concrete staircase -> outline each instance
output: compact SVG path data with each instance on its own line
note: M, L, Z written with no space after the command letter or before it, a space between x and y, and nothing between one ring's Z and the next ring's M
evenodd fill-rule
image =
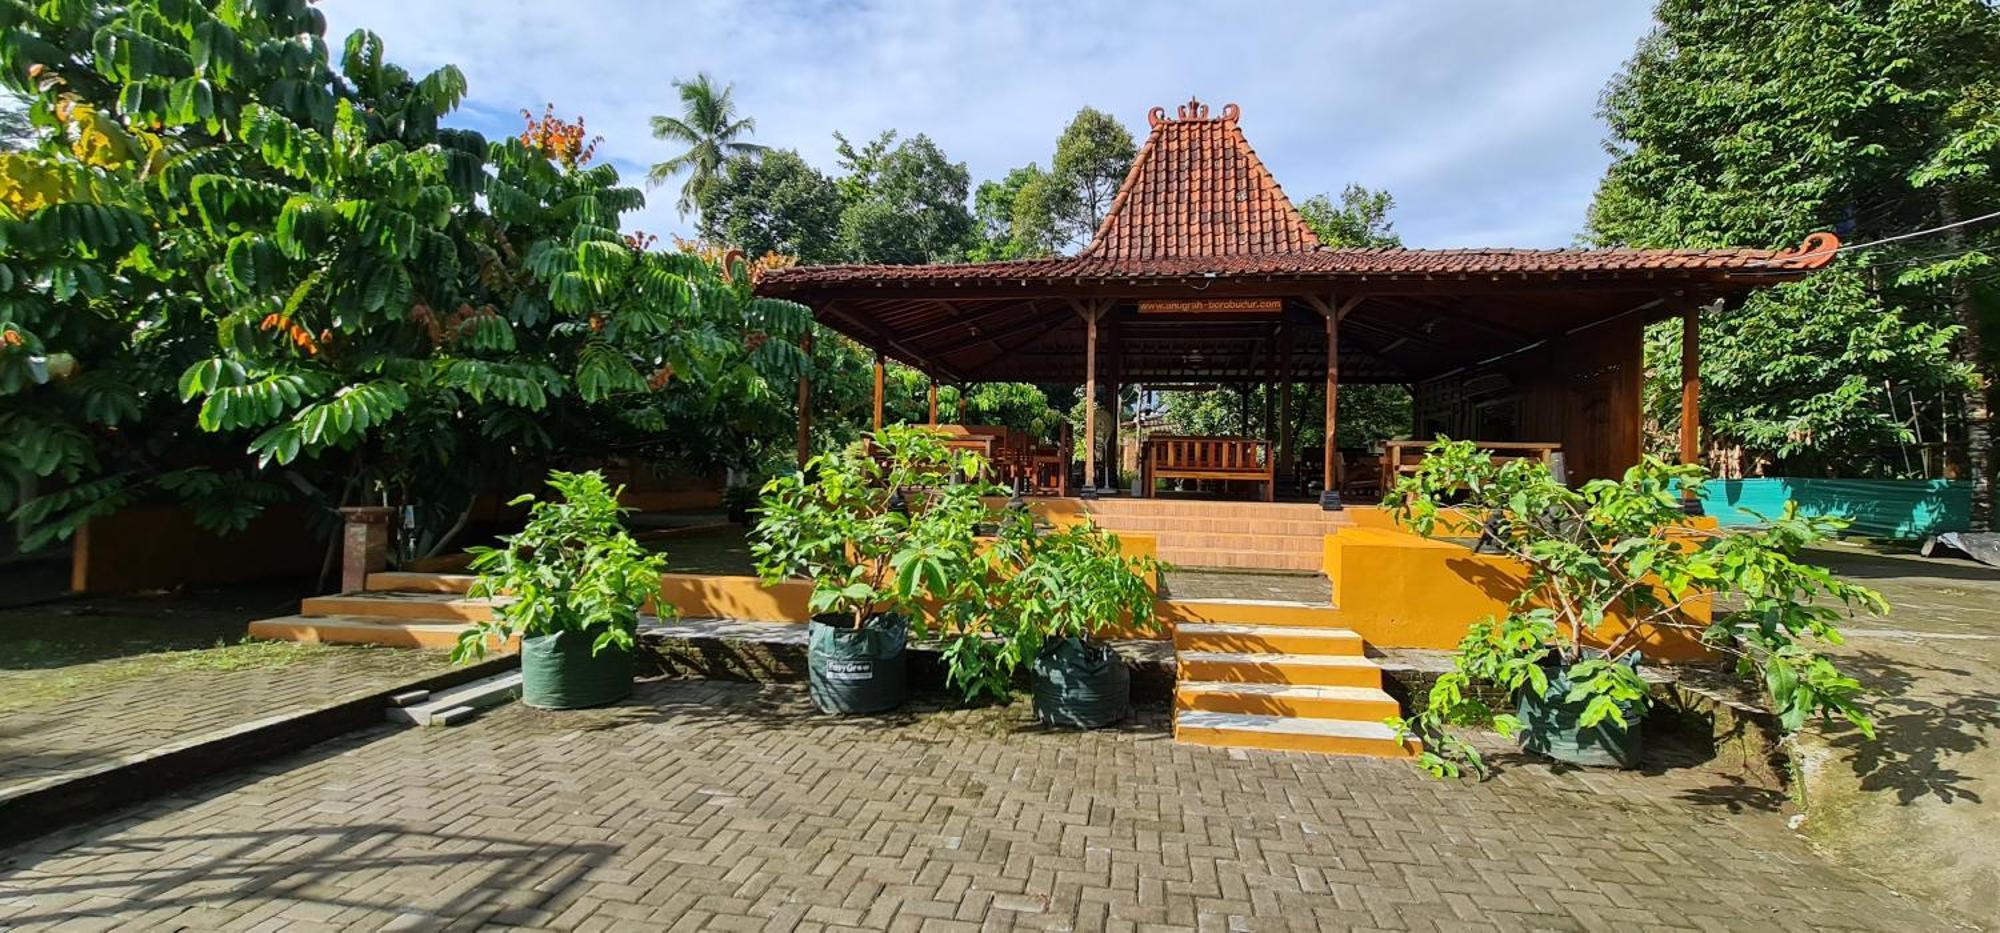
M1399 705L1383 688L1383 671L1366 653L1362 637L1341 625L1339 610L1329 605L1276 600L1170 599L1160 603L1163 619L1172 626L1177 668L1174 726L1176 740L1206 745L1403 758L1421 750L1413 739L1399 743L1382 720L1400 713ZM473 577L454 574L379 573L368 576L366 591L304 599L298 614L251 623L251 636L290 641L374 644L438 649L451 647L469 622L490 618L495 601L465 596ZM797 625L754 623L758 629L800 629Z
M493 600L468 598L464 594L474 578L456 574L376 573L368 575L366 591L305 598L298 614L252 622L248 633L256 638L314 643L366 644L434 649L451 648L468 623L491 618Z
M1177 657L1174 732L1178 741L1217 746L1406 758L1421 750L1416 739L1399 740L1383 720L1401 713L1399 705L1383 688L1383 674L1356 633L1340 626L1337 608L1302 603L1243 600L1177 600L1168 604Z
M1151 535L1157 539L1159 559L1179 567L1216 569L1312 572L1322 569L1325 534L1352 521L1339 512L1327 512L1310 503L1295 503L1105 498L1086 503L1085 510L1098 525L1115 532Z

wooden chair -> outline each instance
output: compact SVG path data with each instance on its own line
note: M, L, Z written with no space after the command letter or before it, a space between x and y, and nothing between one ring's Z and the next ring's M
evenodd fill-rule
M1247 438L1202 437L1156 434L1144 439L1141 451L1141 490L1143 496L1152 498L1157 481L1164 479L1184 479L1252 482L1261 484L1263 502L1275 499L1275 463L1269 442Z

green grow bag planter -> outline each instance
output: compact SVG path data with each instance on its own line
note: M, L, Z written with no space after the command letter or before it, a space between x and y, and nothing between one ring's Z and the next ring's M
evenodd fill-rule
M614 703L630 695L633 687L634 661L631 651L608 645L601 653L591 651L597 633L568 630L553 634L523 639L521 649L522 701L532 707L551 710L580 709Z
M1030 662L1034 678L1033 703L1037 720L1050 725L1088 729L1105 727L1123 720L1130 710L1130 671L1120 657L1107 646L1075 638L1063 638L1050 643Z
M1550 673L1546 695L1536 696L1531 688L1521 690L1517 699L1517 715L1521 724L1521 742L1524 751L1567 763L1595 767L1633 768L1638 764L1643 738L1640 708L1629 704L1620 707L1629 725L1622 727L1608 718L1587 729L1578 725L1588 700L1569 701L1565 699L1570 687L1566 669L1558 669Z
M888 711L901 705L907 697L906 659L907 623L899 615L885 614L872 617L857 631L845 615L816 615L809 624L808 662L810 696L823 712L838 714L862 714Z

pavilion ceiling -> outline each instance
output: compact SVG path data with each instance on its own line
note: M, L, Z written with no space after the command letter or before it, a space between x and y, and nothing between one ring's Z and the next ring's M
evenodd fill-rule
M1340 322L1342 382L1399 383L1422 381L1612 319L1635 314L1657 320L1709 296L1707 290L1657 286L1620 289L1586 288L1382 294L1363 297ZM917 298L849 298L808 301L824 323L885 354L949 382L1019 381L1080 383L1084 376L1087 301L1061 296L1006 297L941 295ZM1324 317L1303 300L1292 296L1277 311L1141 313L1136 299L1094 298L1111 306L1099 321L1101 374L1124 382L1188 384L1273 381L1284 372L1295 382L1323 379L1326 348Z

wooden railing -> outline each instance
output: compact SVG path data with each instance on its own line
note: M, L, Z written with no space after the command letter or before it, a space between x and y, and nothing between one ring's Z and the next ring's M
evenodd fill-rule
M1270 502L1275 492L1275 463L1269 442L1250 438L1156 435L1144 439L1141 454L1141 488L1144 495L1151 496L1157 479L1206 479L1228 481L1248 481L1262 484L1262 498Z

